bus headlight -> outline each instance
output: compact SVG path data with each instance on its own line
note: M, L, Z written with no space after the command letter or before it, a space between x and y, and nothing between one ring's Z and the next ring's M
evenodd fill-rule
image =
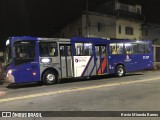
M7 78L9 74L12 74L12 69L11 69L9 70L8 71L6 76Z
M8 70L8 74L12 74L12 70Z
M10 71L9 69L6 76L6 80L5 78L6 82L13 83L15 82L14 76L12 75L13 71L11 68Z

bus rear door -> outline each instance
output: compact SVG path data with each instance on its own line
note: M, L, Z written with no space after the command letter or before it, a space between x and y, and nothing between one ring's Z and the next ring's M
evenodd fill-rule
M96 71L97 74L102 74L107 73L108 63L107 57L108 59L107 54L107 52L106 45L95 45L95 56L96 54L95 59L96 69L97 73Z

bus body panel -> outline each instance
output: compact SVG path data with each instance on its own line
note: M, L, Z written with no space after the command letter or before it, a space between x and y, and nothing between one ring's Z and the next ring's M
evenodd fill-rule
M11 64L7 67L7 71L6 76L9 75L14 83L31 82L37 81L41 81L42 76L45 70L50 69L55 70L59 77L59 78L74 77L89 77L93 75L105 74L108 73L110 74L115 73L116 67L119 65L123 65L127 73L128 72L139 70L153 68L153 62L152 45L150 41L150 53L130 54L124 52L127 48L125 48L125 43L135 43L135 41L127 40L110 40L98 38L92 38L76 37L69 39L46 38L26 37L11 37L10 40L12 59L12 60ZM18 42L18 41L22 42L27 40L28 41L34 41L35 43L35 59L32 61L25 63L17 65L14 64L15 60L14 56L15 54L14 43ZM45 42L50 44L51 43L56 43L57 45L55 50L54 48L54 53L56 50L57 54L58 55L54 56L48 56L44 57L40 56L40 50L39 46L41 42ZM87 42L87 45L92 45L92 53L89 55L77 55L76 46L77 43L83 44L83 47ZM112 44L120 44L118 43L123 44L123 53L124 54L112 54L111 47L115 47L110 45ZM8 74L9 70L13 70L11 74ZM42 62L46 60L50 60L50 62ZM141 42L147 43L147 41L143 41Z
M35 47L35 59L33 61L17 65L14 64L15 62L16 57L13 56L14 54L15 56L14 49L15 48L11 47L12 51L12 62L11 66L13 67L8 67L5 71L12 70L12 73L14 80L8 80L14 83L30 82L39 81L40 81L40 71L39 64L38 53L37 55L38 51L38 49L39 48ZM35 46L37 46L36 39L37 41L37 38L29 37L10 37L10 42L11 46L15 46L14 45L14 43L18 41L23 41L27 40L28 41L33 41L34 39L35 43Z

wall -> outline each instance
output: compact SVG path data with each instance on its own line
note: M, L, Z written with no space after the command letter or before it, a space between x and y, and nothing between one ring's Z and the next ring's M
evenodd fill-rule
M131 21L122 19L118 19L116 23L116 38L123 39L133 39L138 40L142 39L142 35L141 24L143 23ZM125 32L125 27L127 27L128 26L133 27L133 35L126 35ZM119 25L121 25L121 34L119 34Z
M131 5L125 4L118 2L116 2L115 6L115 10L121 10L121 5L123 5L128 6L129 10L127 11L130 12L137 13L137 9L139 9L140 11L140 15L142 12L141 11L141 6L139 5Z
M143 27L144 31L146 28L148 32L147 36L146 34L143 35L143 39L148 40L154 40L158 39L156 40L160 39L160 26L156 26L152 25L153 26L145 26Z
M100 37L111 38L115 38L116 36L116 20L115 18L107 17L104 15L98 15L94 14L96 15L89 15L89 32L91 37ZM83 15L82 18L82 32L85 37L86 34L86 15ZM102 26L101 25L101 29L99 32L98 29L98 24L99 22Z
M82 17L80 16L79 18L67 25L60 31L60 37L67 38L69 38L75 36L80 36L79 33L79 29L82 33Z

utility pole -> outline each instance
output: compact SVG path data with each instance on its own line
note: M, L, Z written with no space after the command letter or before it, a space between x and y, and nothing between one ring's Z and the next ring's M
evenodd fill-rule
M88 0L86 0L86 36L89 37L89 20L88 7Z

